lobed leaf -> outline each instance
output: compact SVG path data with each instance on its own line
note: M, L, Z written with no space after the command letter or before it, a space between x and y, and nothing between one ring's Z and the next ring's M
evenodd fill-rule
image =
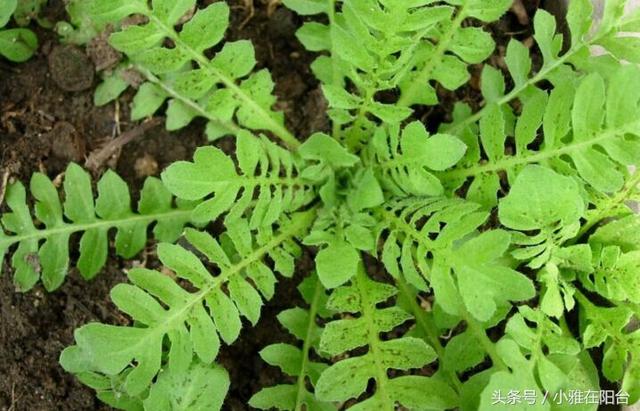
M18 246L12 257L11 263L14 268L14 282L20 291L30 290L40 279L47 290L54 290L61 285L69 269L69 241L73 233L80 233L80 252L77 267L84 278L91 279L101 270L106 261L108 250L108 231L116 228L115 243L116 253L125 258L132 258L143 249L147 241L147 228L152 225L155 238L161 241L175 241L191 218L194 204L183 202L174 205L174 199L158 179L152 178L147 179L141 192L141 199L135 213L131 208L131 198L126 184L114 171L109 171L98 181L98 196L95 201L89 174L73 162L66 170L64 184L65 202L62 206L58 191L46 175L37 173L32 176L30 187L35 201L33 218L27 204L26 189L18 182L7 189L7 203L11 211L2 216L2 225L7 234L0 234L0 256L16 243Z
M91 12L93 21L118 22L133 14L143 14L147 19L141 23L128 25L110 36L110 42L113 47L126 54L147 81L142 84L133 102L132 119L139 119L154 113L166 99L169 104L167 115L167 129L176 130L184 127L197 117L208 119L207 136L213 140L228 134L237 134L242 128L271 131L288 145L295 148L299 144L295 137L284 128L284 115L271 109L276 100L272 95L274 85L267 71L263 70L253 73L256 64L253 46L245 40L226 43L224 47L211 58L205 52L218 45L223 38L229 23L229 6L224 2L217 2L202 9L197 9L195 0L184 0L176 3L155 1L149 6L145 1L123 2L119 0L110 0L106 2L95 2ZM194 14L182 25L180 20L192 10ZM175 47L169 48L164 45L163 40L170 40Z
M494 206L497 201L495 194L496 185L494 178L487 177L505 169L512 183L525 166L532 164L544 164L562 174L578 177L578 184L585 184L601 193L613 193L623 188L627 165L636 164L640 159L640 130L634 116L639 108L636 90L640 85L637 68L629 66L619 69L605 87L606 81L598 74L589 75L579 82L575 95L571 93L569 85L559 86L550 93L548 100L537 93L525 103L525 110L529 107L535 112L531 122L525 125L522 116L516 128L517 149L515 154L508 156L503 154L507 135L505 116L488 114L481 121L480 142L490 158L486 164L463 166L445 173L443 179L453 187L458 187L468 179L472 179L473 193L480 191L486 193L488 205ZM536 149L529 145L541 126L544 142ZM624 118L615 113L622 100L624 104ZM539 114L544 109L544 115L540 126ZM493 131L483 128L483 124L491 125ZM544 105L546 100L546 108L534 106Z
M374 135L366 154L366 158L376 172L383 188L394 195L400 197L412 195L417 196L437 196L443 194L444 190L438 178L434 175L433 171L442 171L453 167L463 156L466 150L465 144L455 137L447 134L438 134L430 136L421 122L412 122L400 132L399 127L390 127L387 133L384 128L379 128Z
M132 284L121 284L112 289L112 299L119 308L135 320L134 326L117 326L95 323L86 325L75 332L76 345L67 348L62 356L62 365L68 370L77 374L95 373L112 378L119 375L125 376L123 388L129 396L143 397L157 375L160 382L164 378L160 370L165 366L181 380L199 380L200 369L190 368L193 361L199 361L208 366L216 359L220 345L220 336L229 344L238 337L241 315L256 324L262 304L260 293L266 298L272 298L273 284L276 280L271 269L262 261L268 256L278 261L279 255L295 248L294 238L304 234L313 218L313 211L294 215L291 220L283 222L278 231L262 232L245 239L241 227L230 228L224 237L224 248L212 237L204 233L190 235L196 249L211 258L210 262L219 270L219 275L213 276L196 255L177 245L159 244L158 255L162 263L194 291L189 291L169 277L156 271L140 268L127 272ZM185 400L184 396L191 387L187 384L183 390L171 393L158 392L157 398L152 388L146 401L150 403ZM220 393L213 398L194 398L193 401L212 401L217 404Z
M308 391L306 381L308 377L312 385L316 384L320 375L328 366L324 363L312 361L310 355L312 350L318 351L318 346L323 329L315 323L317 316L326 317L328 313L325 307L327 298L324 289L316 276L312 275L304 280L298 287L305 301L309 305L309 309L294 308L283 311L278 315L279 323L298 339L303 341L302 349L289 344L278 343L267 346L260 353L263 360L273 366L277 366L285 373L293 377L297 377L294 384L281 384L264 388L250 398L249 405L257 409L299 410L303 409L322 411L336 410L335 405L317 400L312 392Z
M394 287L376 282L368 278L364 271L364 267L360 264L357 275L352 280L351 284L334 290L327 304L333 310L350 313L359 313L359 317L333 321L327 324L320 343L320 350L335 356L359 347L368 347L365 354L341 360L322 372L316 386L316 398L328 401L344 401L358 397L366 390L370 379L375 380L376 388L372 396L351 407L355 409L394 409L397 404L407 407L416 406L418 392L425 388L438 388L422 397L428 405L440 405L444 408L454 407L457 403L457 394L446 384L429 377L401 376L392 379L387 376L387 369L404 370L421 367L436 359L435 351L421 339L410 337L401 337L384 341L380 337L380 333L390 331L411 318L409 314L394 306L382 309L377 308L377 304L385 301L396 294Z
M406 200L387 204L379 210L381 223L377 232L388 233L383 249L383 261L387 269L394 276L404 275L407 281L422 291L432 287L439 305L450 315L460 315L467 310L478 320L488 322L497 311L498 307L513 301L527 300L536 294L532 282L525 276L500 262L511 242L510 234L501 230L487 231L478 235L476 230L487 220L487 213L479 210L479 205L459 200L435 198Z
M163 172L162 179L169 190L179 198L187 200L198 200L202 202L194 209L193 217L196 221L205 222L213 221L228 211L225 221L229 222L250 212L249 224L252 229L271 225L278 220L283 213L290 213L298 210L312 201L314 194L312 185L300 176L302 164L287 151L279 147L265 138L257 139L245 130L238 133L236 154L241 172L237 172L233 160L219 149L211 146L199 148L195 153L193 162L180 161L173 164ZM252 201L257 193L257 201Z

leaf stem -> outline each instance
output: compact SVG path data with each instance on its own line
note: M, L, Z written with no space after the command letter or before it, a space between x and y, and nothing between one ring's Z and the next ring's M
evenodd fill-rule
M467 0L464 0L461 8L435 49L428 62L422 69L415 80L412 83L410 87L406 92L402 94L398 102L399 106L407 106L414 100L420 88L424 87L427 82L431 79L433 72L441 62L443 57L454 38L456 31L461 27L462 23L467 16L466 11Z
M605 218L609 217L612 210L629 198L640 183L640 171L636 169L627 183L625 188L619 192L614 196L610 197L605 203L605 207L598 208L596 213L592 214L582 226L576 236L568 243L569 245L574 244L585 235L588 231Z
M541 81L546 80L549 75L556 69L565 63L574 56L595 44L603 37L609 34L610 31L591 38L590 40L575 45L559 58L551 63L542 67L541 71L523 83L516 87L510 92L494 103L500 106L507 104L519 97L525 91L530 87ZM455 134L462 128L481 119L486 111L492 105L485 105L483 108L471 116L464 119L459 122L443 126L443 131L448 133Z
M336 0L328 0L328 8L327 12L329 20L329 26L331 42L331 57L332 81L332 85L339 88L341 80L336 59L338 55L336 51L336 43L334 39L333 31L336 24L335 19L335 14ZM338 139L342 130L340 124L332 120L332 136L336 139Z
M306 389L305 384L305 380L307 373L307 366L309 359L309 353L312 347L312 336L314 329L316 316L324 289L320 281L316 281L313 297L310 304L309 313L309 320L306 331L302 349L302 362L297 380L297 388L295 411L302 411L304 403L304 396Z
M180 94L148 70L140 65L134 65L135 69L138 71L150 81L161 88L172 97L178 100L196 112L201 116L211 121L212 121L236 134L243 129L234 122L224 120L206 111L201 105L187 97Z
M149 224L155 221L162 221L176 219L182 219L187 217L194 211L190 209L186 210L174 210L162 213L143 215L138 214L125 218L114 220L99 220L90 223L76 224L65 224L49 229L45 229L33 231L26 234L11 236L2 236L0 232L0 250L5 249L16 243L31 240L38 240L61 234L68 234L96 229L106 229L114 227L118 227L137 222L148 222Z
M441 368L446 375L456 392L460 393L462 389L462 384L456 373L442 366L444 359L445 351L440 341L438 329L433 320L431 313L426 311L418 305L415 296L410 287L402 275L394 279L399 290L405 296L408 301L417 324L424 332L429 343L434 349L441 363Z
M362 301L362 316L365 320L367 325L367 336L371 354L376 364L376 387L379 393L384 406L383 410L394 411L395 407L387 392L388 378L381 354L379 345L380 341L375 322L375 302L371 301L370 296L363 285L366 280L366 275L362 261L359 265L358 272L354 278L354 283L358 288Z
M507 370L508 368L498 353L494 343L490 340L481 324L468 312L464 304L461 304L461 308L462 312L461 315L463 319L467 324L472 333L480 343L485 351L489 356L494 366L500 370Z
M551 150L548 150L522 156L515 156L507 157L495 162L489 162L475 166L453 169L440 175L445 179L464 178L481 174L495 172L512 168L519 165L535 163L574 152L600 143L640 128L640 119L614 129L604 131L587 140L566 144Z
M217 78L237 97L253 111L258 115L267 127L291 149L297 149L300 143L286 128L275 120L250 96L239 87L234 81L212 65L210 61L203 53L199 52L191 47L180 38L174 28L167 25L152 13L149 13L149 19L160 28L162 29L166 36L172 40L176 46L186 51L199 66Z

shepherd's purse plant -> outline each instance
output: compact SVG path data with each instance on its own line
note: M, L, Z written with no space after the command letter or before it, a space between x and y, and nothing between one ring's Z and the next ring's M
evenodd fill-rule
M200 9L194 0L96 0L87 6L92 24L113 29L109 42L144 79L133 100L132 117L140 120L166 107L166 127L173 131L204 117L209 140L232 136L236 149L228 153L213 145L198 148L191 161L179 161L146 182L133 210L128 185L110 170L98 181L95 198L89 175L73 163L67 168L61 193L44 174L35 174L30 183L33 208L22 183L8 187L0 237L0 256L8 252L17 288L25 292L41 280L48 291L60 287L72 261L86 279L95 276L106 262L112 232L117 254L130 259L145 247L151 225L162 270L137 267L126 271L130 283L114 286L110 298L131 320L130 325L91 323L75 330L75 344L63 350L60 363L113 407L126 410L220 410L230 385L229 374L216 360L222 345L236 342L244 326L258 324L264 302L274 297L279 276L292 277L302 253L314 255L315 270L298 274L304 305L280 312L277 320L296 342L270 344L259 353L266 363L282 369L283 382L255 393L248 405L261 410L426 410L567 409L552 400L557 393L596 391L612 384L628 404L640 400L640 274L640 220L628 205L640 198L640 68L640 39L624 34L640 30L640 13L624 15L625 0L606 0L602 17L596 21L590 0L571 0L566 20L570 35L559 35L556 19L542 8L534 15L535 44L543 60L533 62L527 45L513 38L507 45L503 69L487 64L496 44L486 27L509 11L512 0L283 0L284 5L308 19L296 35L308 50L319 53L312 67L328 102L331 130L298 137L286 129L283 114L275 109L274 84L267 69L258 69L250 41L222 42L228 26L229 6L221 0ZM481 65L482 104L473 107L458 101L442 124L423 123L418 115L469 84L471 67ZM511 391L527 392L538 401L513 405L499 399ZM78 259L69 257L73 233L80 239ZM598 404L585 402L570 409L597 410ZM595 45L606 51L597 58L590 52ZM222 222L223 230L214 230L212 222Z

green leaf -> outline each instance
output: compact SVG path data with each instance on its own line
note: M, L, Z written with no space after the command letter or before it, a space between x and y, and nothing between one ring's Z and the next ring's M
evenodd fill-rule
M451 47L451 51L453 52L466 62L472 64L482 63L494 50L495 44L490 34L487 33L480 28L474 27L468 27L459 30L454 37Z
M328 303L329 307L342 312L359 313L358 317L351 316L328 323L322 335L320 349L334 356L365 345L369 347L366 353L338 361L322 373L316 385L316 397L321 400L340 402L359 397L366 389L370 380L375 380L375 391L372 397L355 406L361 409L394 409L396 401L411 408L415 406L418 391L422 391L422 397L430 405L456 406L457 397L454 391L445 384L434 381L426 377L406 377L388 378L387 369L405 370L422 367L436 358L435 351L421 339L410 337L400 337L384 341L380 337L381 333L390 331L412 317L398 307L378 308L377 304L385 301L397 293L394 287L376 282L368 278L361 263L351 284L334 290ZM425 398L423 388L439 387L438 392L433 392Z
M408 193L420 196L425 195L440 195L444 189L436 177L426 169L439 171L451 167L461 159L466 151L466 146L456 137L444 134L430 136L421 122L412 122L405 127L401 134L401 139L397 138L400 132L398 128L390 128L388 135L384 129L378 129L372 141L368 155L376 165L375 168L378 173L381 184L396 195L401 196Z
M38 41L36 35L30 30L22 28L14 28L16 29L0 30L0 54L8 59L8 60L19 63L26 61L34 54L38 47Z
M241 217L245 212L252 211L250 222L251 228L272 225L284 212L293 212L312 201L312 187L301 177L299 168L289 152L269 141L265 137L259 139L244 130L238 134L237 154L241 169L239 175L231 158L215 147L202 147L195 151L193 162L180 161L174 163L163 172L162 179L169 190L179 198L187 200L206 200L194 209L193 219L205 223L216 219L222 214L229 211L227 219ZM259 193L257 201L252 204L254 191ZM260 169L255 168L259 161Z
M150 83L144 83L133 98L131 113L132 120L139 120L152 115L161 107L168 95L157 85Z
M547 144L552 147L560 143L560 140L568 134L571 126L571 111L566 108L570 107L575 96L575 92L569 84L558 87L550 94L543 119L543 130Z
M490 160L495 161L503 157L504 156L505 128L506 127L503 113L500 107L495 105L490 108L488 113L480 120L480 137L484 148Z
M106 0L104 1L96 1L91 3L90 14L91 19L96 23L101 24L114 23L123 19L133 14L141 14L145 15L149 13L149 9L145 0Z
M390 380L389 385L397 399L398 403L409 409L446 409L455 408L458 404L458 395L452 388L445 383L432 377L428 378L416 376L404 376Z
M466 14L485 22L491 22L499 19L502 15L508 11L512 4L511 0L472 0L467 3L465 10Z
M441 360L447 369L458 372L462 372L481 363L485 359L485 354L484 350L471 331L466 331L455 336L449 341L445 347L444 356Z
M529 50L520 42L512 39L508 44L505 59L507 66L516 86L520 86L526 83L528 80L532 64L529 54Z
M330 49L332 45L331 40L331 36L329 27L323 24L315 22L311 22L304 25L296 32L296 36L304 46L307 49L311 51L321 51Z
M389 104L383 104L375 102L369 105L369 109L371 113L386 123L390 124L394 124L399 123L407 118L412 114L412 110L406 107L399 107L395 105Z
M18 0L7 0L0 5L0 28L5 27L8 22L16 9L18 4Z
M603 78L598 75L594 74L586 77L580 84L576 92L572 114L572 122L575 134L581 139L600 130L604 120L605 113L603 109L605 102L605 84Z
M480 321L488 321L493 315L499 305L510 301L521 301L529 299L535 296L535 289L532 282L524 275L508 267L496 264L496 260L502 256L510 244L510 237L507 232L499 230L492 230L484 233L466 243L456 251L456 255L453 266L458 278L458 287L464 303L471 314Z
M537 131L542 124L548 96L545 92L536 92L524 102L524 106L521 114L517 121L515 130L516 148L517 152L522 152L526 151L528 145L535 141L537 135Z
M228 24L229 18L229 8L227 4L223 2L217 2L209 6L202 10L197 11L193 18L188 21L183 27L180 33L180 39L190 47L199 52L203 51L216 45L222 40ZM182 0L187 2L196 3L192 0Z
M285 6L302 15L310 15L319 14L327 11L327 0L284 0L283 2Z
M70 258L69 240L72 233L81 233L77 267L84 278L93 278L105 264L108 250L108 230L116 228L115 243L117 254L130 259L143 248L147 239L147 228L155 222L154 233L158 239L175 240L186 223L190 221L190 206L181 208L174 205L172 196L162 187L156 185L160 182L151 178L147 180L141 194L141 200L138 213L131 211L129 190L123 180L112 171L108 171L98 183L98 198L95 202L89 174L73 162L65 172L64 186L65 202L62 208L58 192L47 177L37 173L32 177L31 189L35 202L35 216L45 226L36 228L26 204L26 193L22 185L11 186L7 191L7 203L12 211L1 216L4 228L15 235L0 235L0 250L4 251L14 243L20 244L11 262L15 268L14 278L19 289L27 291L41 278L46 289L53 290L59 287L67 274ZM153 205L149 204L152 199L158 202Z
M320 250L315 259L317 272L321 282L328 289L337 287L345 283L355 275L360 259L358 251L352 246L344 241L337 240L330 243L327 247Z
M402 246L384 245L383 253L383 261L390 272L394 272L393 263L397 263L399 249L410 249L402 252L416 253L419 257L415 263L410 258L402 262L404 272L410 273L414 271L423 273L434 290L435 298L446 312L453 315L460 315L462 307L461 302L465 303L469 312L481 321L487 321L496 311L498 307L506 305L508 301L521 301L535 297L535 290L530 280L504 263L503 256L510 243L510 235L501 230L488 231L476 236L477 229L484 224L488 216L486 212L478 211L479 205L458 200L449 200L442 198L427 199L408 199L387 204L383 210L378 209L380 222L379 233L388 230L387 242L396 243ZM409 264L416 266L412 269L407 268ZM409 276L406 281L413 282Z
M530 90L523 100L526 106L522 125L517 125L517 149L515 154L507 154L505 142L507 136L512 134L513 115L508 110L494 104L483 110L480 120L480 142L490 161L484 164L475 164L476 159L470 159L469 165L459 167L441 176L444 184L457 189L472 177L473 193L491 191L495 186L495 177L489 179L485 175L495 175L506 170L509 182L526 166L541 163L561 174L579 178L579 184L586 183L586 187L607 196L623 187L627 166L640 161L640 129L631 111L638 111L637 91L640 87L638 68L629 66L614 69L608 84L600 74L594 73L586 76L577 82L577 90L574 95L575 86L569 79L558 83L547 99L543 96L544 92ZM472 148L478 140L475 130L469 129L465 142ZM539 114L545 101L547 105L543 116L542 133L537 128ZM540 137L540 143L524 145L534 137L533 143ZM626 106L621 112L616 107Z
M232 78L241 78L249 75L256 66L255 51L251 42L247 40L241 40L233 42L226 42L221 50L216 55L212 61L213 66L226 75Z
M174 25L190 10L194 8L196 4L196 0L152 0L152 6L154 14L164 23L170 25Z
M179 48L168 49L166 48L151 48L135 56L135 62L146 68L152 73L157 74L165 74L177 71L185 66L188 62L188 55Z
M266 410L274 408L281 410L295 410L296 406L296 401L297 387L292 385L278 385L275 386L264 388L259 392L252 396L249 402L249 406L259 409Z
M31 218L29 210L26 204L26 191L24 187L21 183L16 183L8 188L5 195L6 202L12 212L2 215L2 225L6 230L18 234L35 232L35 227ZM27 238L27 240L20 243L11 260L11 265L15 268L14 277L14 282L19 290L28 290L38 281L40 268L37 255L38 245L36 240ZM14 242L10 242L10 237L1 238L5 244L1 249L5 250Z
M150 390L148 398L144 400L145 409L162 411L191 410L220 410L230 385L229 375L222 367L203 364L195 361L187 371L179 372L170 369L160 374L157 381Z
M636 275L637 270L640 263L640 251L634 251L623 253L619 246L608 245L599 250L594 256L594 267L589 271L584 273L581 277L581 281L586 288L599 294L612 301L628 301L632 303L640 303L640 295L638 285L638 279Z
M374 59L367 49L360 46L358 40L353 33L352 33L337 25L332 28L332 35L335 52L344 60L356 66L368 69L373 65Z
M109 44L117 50L130 54L138 53L143 51L150 46L156 46L166 37L153 22L142 26L133 25L126 28L119 32L113 33L109 38Z
M572 46L575 46L583 41L591 26L592 22L593 5L590 0L577 0L569 3L567 15L567 21L571 34L571 42Z
M244 128L269 130L294 149L299 145L297 139L285 128L283 114L272 110L276 101L273 94L274 83L265 69L253 74L256 62L253 46L246 40L226 43L217 53L204 53L222 40L229 23L229 6L223 2L217 2L203 9L196 9L194 0L181 0L177 2L158 0L152 3L153 8L149 11L147 3L138 0L133 4L123 4L118 0L110 0L118 10L111 10L106 7L100 11L107 17L122 18L140 9L139 13L147 15L150 20L137 25L126 24L122 29L112 34L110 40L114 47L125 53L146 80L134 102L133 117L140 118L153 114L168 98L167 130L176 130L184 127L197 117L203 117L208 121L206 134L212 140L228 135L235 135ZM173 26L179 23L182 28L177 31ZM171 47L166 46L165 39L171 43Z
M364 209L376 207L384 202L384 196L380 185L371 169L366 169L360 176L355 178L355 183L356 187L352 195L347 199L352 209L356 211L360 211Z
M322 87L324 95L332 107L340 109L353 109L358 107L362 101L360 98L349 93L345 90L339 87L329 85L325 85Z
M612 35L602 40L600 43L603 47L618 59L627 61L636 64L640 63L640 39L632 36L626 36L620 37L617 35Z
M419 152L424 153L425 157L425 163L431 170L442 171L455 165L464 155L467 149L466 145L457 138L451 135L443 134L437 134L430 137Z
M538 9L534 17L534 36L543 57L544 65L552 64L556 59L562 45L560 37L556 35L556 18L544 9Z
M279 367L284 373L295 376L299 373L297 368L302 361L302 352L297 348L287 344L279 343L281 344L275 344L265 347L260 353L261 358L271 365Z
M315 133L299 148L300 155L307 160L315 160L323 162L334 168L351 167L360 161L358 157L350 153L338 142L327 135L320 133Z
M197 111L178 100L169 100L169 106L166 113L167 118L166 123L166 129L170 131L178 130L188 125L197 115Z
M596 230L594 234L589 237L589 243L596 243L620 246L624 251L636 250L640 241L640 219L635 215L630 215L623 218L609 222Z
M496 395L501 395L503 399L510 391L517 391L522 394L527 389L538 399L543 398L544 394L538 387L533 372L533 365L524 357L515 343L509 339L503 339L498 342L497 347L499 353L504 360L507 361L511 371L498 371L492 374L488 384L484 389L481 394L479 410L484 411L499 409L508 410L551 410L550 402L537 401L522 401L518 403L512 404L505 402L495 401Z
M523 231L552 227L557 224L563 224L567 225L575 222L583 215L585 207L576 183L572 178L559 175L546 167L531 165L526 168L519 174L510 191L508 196L500 201L499 216L501 223L510 228Z
M213 147L202 147L195 151L193 163L183 161L174 163L162 174L163 181L169 190L179 197L189 200L194 200L201 199L215 191L226 188L229 179L236 177L234 163L220 150Z
M59 287L63 282L67 272L69 261L69 233L62 233L58 235L51 236L41 247L38 254L43 284L47 290L53 290ZM64 225L62 208L60 202L57 191L54 186L48 178L42 174L37 173L32 176L30 187L32 194L37 201L35 208L35 214L38 219L46 224L48 228L62 228Z
M287 243L307 230L314 216L312 212L295 215L292 220L282 224L279 231L267 236L256 236L255 242L250 240L249 246L233 264L230 258L223 261L211 261L218 269L219 275L211 275L195 254L175 245L160 245L158 254L163 264L175 271L177 279L164 275L159 272L140 268L129 270L128 275L133 285L122 285L114 289L113 298L118 307L131 316L136 322L136 326L116 326L93 323L76 330L76 346L68 348L66 359L63 363L76 373L98 373L113 377L120 376L124 378L124 389L132 396L139 395L151 387L153 379L161 380L167 362L169 371L187 375L183 377L189 379L195 371L188 371L193 357L197 356L201 362L209 366L217 354L219 345L218 329L220 321L237 323L237 319L216 314L221 293L229 292L229 297L241 313L253 323L257 322L262 301L258 293L246 279L258 264L271 252L282 247L291 248ZM227 231L229 253L244 249L241 238L232 231ZM216 256L215 250L209 250L211 242L196 241L195 247L203 247L207 255ZM187 284L195 291L188 291L176 282L178 279ZM168 356L163 358L163 342L167 342ZM227 338L233 331L233 324L227 328ZM78 361L78 356L90 359L86 362ZM212 311L205 310L206 303Z
M481 76L481 86L482 94L486 101L489 103L499 100L505 94L505 80L503 74L498 70L489 65L484 65Z
M94 95L94 105L98 106L103 106L115 100L129 87L129 83L120 76L118 72L116 72L111 75L106 77L96 88Z

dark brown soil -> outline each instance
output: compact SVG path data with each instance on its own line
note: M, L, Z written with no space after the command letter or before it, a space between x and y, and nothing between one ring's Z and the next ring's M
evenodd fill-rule
M115 104L95 108L92 100L97 78L84 50L61 45L51 32L36 28L41 44L38 54L26 64L12 65L0 59L0 190L5 173L10 181L28 183L31 173L41 171L55 179L71 160L83 164L89 154L101 148L118 134L137 126L129 121L128 105L133 93L128 92ZM3 263L0 281L0 411L73 411L110 409L94 399L93 391L83 386L57 364L61 349L73 343L73 329L92 321L102 321L116 324L128 321L110 303L109 290L116 284L127 279L122 273L126 263L112 255L107 266L94 281L86 282L73 269L62 287L49 295L39 286L25 294L16 293L12 281L12 273L7 263ZM286 113L288 128L302 136L327 127L323 99L308 68L312 57L303 50L293 34L299 22L293 14L280 7L269 14L267 5L256 0L254 16L245 22L249 14L242 0L235 3L230 39L249 38L255 43L259 64L270 69L276 82L280 108ZM258 353L265 345L290 338L280 329L275 318L277 313L300 299L295 288L296 281L286 280L278 285L278 296L263 309L263 319L258 327L246 329L238 342L221 353L220 360L230 371L233 383L227 403L230 410L246 410L248 400L260 387L275 384L281 377L278 371L261 361ZM115 169L134 187L139 187L146 175L156 174L173 161L190 158L196 147L205 144L202 123L197 122L176 133L169 133L159 126L139 137L115 154L107 165ZM45 13L53 22L65 16L62 1L51 1Z

